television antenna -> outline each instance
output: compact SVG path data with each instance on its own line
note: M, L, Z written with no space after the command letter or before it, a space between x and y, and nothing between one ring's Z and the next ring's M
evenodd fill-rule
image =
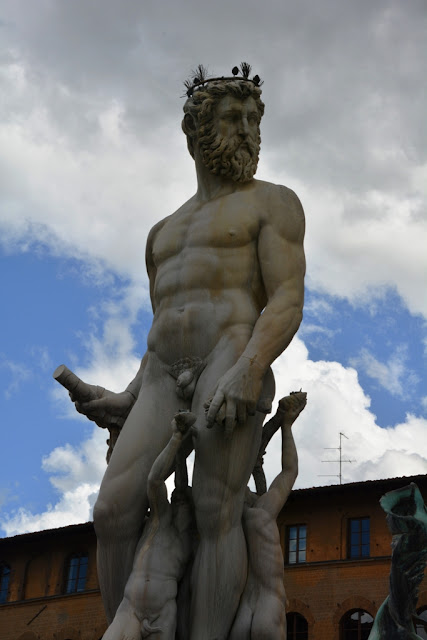
M342 458L342 437L349 439L343 432L339 433L340 438L340 442L339 447L327 448L323 448L326 450L335 450L339 451L339 460L322 460L321 463L339 463L339 474L319 474L319 477L338 477L340 486L342 483L342 467L343 463L351 463L356 461L354 460L346 460Z

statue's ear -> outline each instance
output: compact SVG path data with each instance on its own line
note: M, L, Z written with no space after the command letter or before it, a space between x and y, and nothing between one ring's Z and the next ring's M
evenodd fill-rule
M194 118L190 113L186 113L184 117L183 124L183 128L186 134L192 137L196 134L197 126L196 128L196 123Z

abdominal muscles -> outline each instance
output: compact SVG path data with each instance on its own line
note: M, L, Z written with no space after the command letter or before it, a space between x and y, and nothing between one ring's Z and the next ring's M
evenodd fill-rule
M228 290L217 299L202 300L196 301L192 300L186 301L182 300L181 296L163 302L156 311L147 342L149 351L154 351L163 362L171 364L184 357L193 357L206 358L222 338L227 337L233 338L233 334L237 332L239 336L243 331L249 340L254 325L259 315L253 300L241 291ZM188 298L198 297L193 295Z

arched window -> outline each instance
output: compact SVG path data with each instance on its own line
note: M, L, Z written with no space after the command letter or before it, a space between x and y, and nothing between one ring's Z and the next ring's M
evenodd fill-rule
M290 612L286 614L287 624L287 640L308 640L308 624L306 619L300 614L296 612Z
M10 566L4 563L0 563L0 603L6 602L8 598L9 585L10 577Z
M65 577L65 593L73 593L85 591L88 563L88 553L81 553L79 554L73 554L68 560Z
M420 622L416 624L416 632L418 636L424 640L427 639L427 607L421 607L417 612L417 617L425 621L425 625L424 625Z
M341 631L340 640L368 640L369 635L373 624L373 617L367 612L361 609L353 610L346 613L341 620Z

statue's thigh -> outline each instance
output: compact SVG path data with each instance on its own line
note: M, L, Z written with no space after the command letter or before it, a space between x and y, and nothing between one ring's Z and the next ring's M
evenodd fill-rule
M285 603L280 601L275 595L264 594L258 599L256 609L252 623L251 638L258 640L286 640L286 618Z
M143 386L136 402L121 431L102 482L100 493L100 497L122 505L123 510L134 509L135 505L146 501L146 482L153 462L166 445L171 437L171 422L175 414L181 409L185 409L184 402L175 393L175 380L165 372L164 376Z
M264 416L258 413L254 416L249 416L244 424L236 424L231 437L227 438L224 431L224 426L216 423L208 430L207 425L204 404L211 396L219 379L234 363L224 358L219 362L215 362L208 365L200 377L193 400L192 410L197 416L197 436L195 444L195 456L194 483L210 481L210 490L215 491L215 482L218 486L218 491L228 490L232 493L241 492L242 486L246 486L254 465L260 444L261 433Z

